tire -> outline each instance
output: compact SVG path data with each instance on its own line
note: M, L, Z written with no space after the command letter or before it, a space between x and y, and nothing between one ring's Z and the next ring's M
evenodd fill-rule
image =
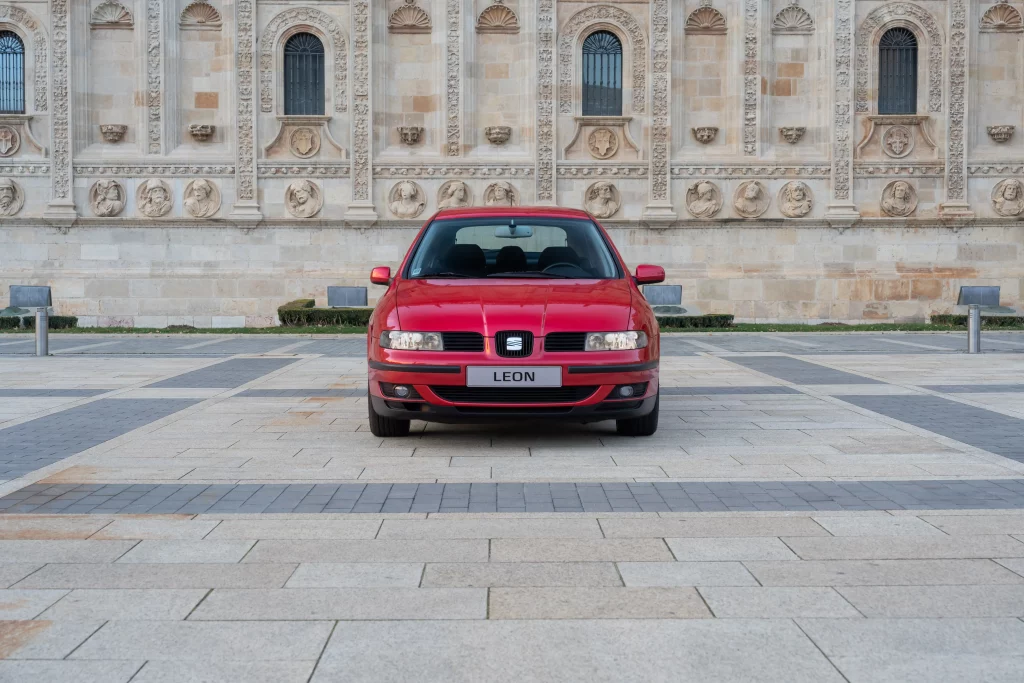
M616 423L617 433L624 436L651 436L657 431L659 415L660 392L656 399L653 410L649 414L640 417L617 420Z
M408 436L410 432L410 420L404 420L382 416L376 413L373 406L372 397L368 390L367 401L368 399L368 419L371 432L374 436L381 437L401 437Z

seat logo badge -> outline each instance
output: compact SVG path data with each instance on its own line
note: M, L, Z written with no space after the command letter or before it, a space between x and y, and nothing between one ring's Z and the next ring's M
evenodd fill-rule
M523 347L523 341L522 337L510 337L506 339L505 347L507 351L522 351Z

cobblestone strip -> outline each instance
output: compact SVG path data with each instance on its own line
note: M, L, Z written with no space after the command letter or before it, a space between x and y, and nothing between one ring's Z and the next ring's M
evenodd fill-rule
M0 514L35 513L83 514L320 513L533 512L635 512L895 510L1024 509L1024 479L962 480L807 482L499 483L395 484L222 484L33 484L0 499Z
M278 370L297 361L293 358L242 358L229 360L146 385L146 388L236 388L265 375Z

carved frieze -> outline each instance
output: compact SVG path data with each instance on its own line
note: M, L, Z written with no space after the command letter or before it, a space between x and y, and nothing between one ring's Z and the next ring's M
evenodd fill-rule
M345 34L336 20L322 11L308 7L298 7L285 10L274 16L264 29L259 40L260 52L259 59L260 101L261 111L268 113L274 111L274 82L276 70L276 50L280 50L281 39L285 31L298 27L308 27L315 32L327 36L331 45L326 47L331 50L330 56L333 61L333 88L334 112L347 112L348 101L347 84L348 63L348 47Z
M892 217L906 217L910 215L916 210L918 201L916 191L910 183L902 180L897 180L889 183L883 190L880 206L883 214Z
M312 218L320 212L323 204L323 191L316 183L305 179L301 179L291 183L285 190L285 208L293 216L297 218Z
M189 215L196 218L208 218L214 216L221 207L221 193L216 183L202 178L198 178L189 182L184 188L184 208Z
M1017 217L1024 213L1024 184L1018 179L1013 178L1002 180L993 187L991 198L993 209L998 215L1008 217Z
M773 33L782 34L811 34L814 30L814 22L809 12L800 6L798 0L793 0L792 4L784 8L775 15L772 26Z
M449 180L440 187L438 194L438 200L437 204L439 209L452 208L460 208L472 205L472 193L470 188L464 181L458 180Z
M621 197L619 191L615 185L609 181L598 181L589 186L585 192L584 204L587 211L596 218L605 219L614 216L619 210L621 203Z
M765 186L757 180L750 180L740 184L735 192L733 204L734 209L738 215L744 218L756 218L765 213L769 206L771 199Z
M983 32L1012 32L1017 33L1024 32L1024 21L1020 12L1005 0L999 0L998 4L991 7L985 12L980 22L979 30Z
M424 212L426 204L426 195L422 188L415 182L408 180L403 180L395 185L389 194L389 208L392 214L399 218L406 219L414 219Z
M353 94L352 133L352 196L355 209L351 204L345 217L356 216L368 220L377 218L372 206L370 191L371 167L370 145L372 136L369 91L370 67L370 4L368 0L352 0L351 5L353 20L352 30L353 44Z
M477 33L518 33L520 29L519 19L515 12L504 4L504 0L495 0L493 4L484 9L479 16L476 26Z
M431 29L431 21L428 13L417 5L415 0L404 0L404 4L390 14L388 21L388 30L394 33L429 33Z
M222 18L220 12L206 0L196 0L185 7L180 16L179 22L181 29L196 30L219 30L222 26Z
M966 112L967 86L968 0L946 0L949 19L948 71L949 104L946 120L946 166L945 199L939 209L943 215L966 215L971 213L967 200L966 175L966 153L967 121Z
M126 165L117 164L103 165L79 164L74 166L74 173L78 176L107 176L130 177L171 177L205 175L230 176L235 174L236 168L232 165L196 165L180 164Z
M89 197L90 207L95 215L101 217L115 217L121 214L127 202L127 193L123 185L115 179L103 179L94 183L90 190Z
M701 6L692 12L687 18L684 29L687 34L708 35L723 34L727 33L727 24L725 16L718 10L711 6L710 0L702 0Z
M136 204L138 212L144 217L155 218L164 216L170 212L172 207L172 195L170 187L165 181L158 179L148 179L139 184L136 193Z
M485 206L518 206L520 202L519 192L511 183L504 181L500 181L489 185L485 189L483 197Z
M798 181L791 181L780 188L778 199L780 213L789 218L802 218L808 215L812 208L812 194L808 184Z
M701 180L691 184L687 190L685 197L685 202L688 212L696 218L707 219L712 218L721 210L723 203L721 192L717 185L707 180Z
M115 0L106 0L95 7L90 17L91 28L126 29L131 29L133 26L133 17L128 8Z
M492 178L515 177L526 178L534 175L535 167L526 165L495 165L483 164L479 165L447 164L414 165L392 166L382 164L373 167L374 178L445 178L452 177L459 178L463 177L472 178Z
M830 177L830 165L826 163L806 163L794 166L781 164L777 165L756 164L744 165L723 163L719 164L672 164L672 177L683 178L735 178L739 179L748 178L803 178L826 179Z
M24 205L25 197L24 192L20 185L13 179L6 177L0 178L0 216L10 217L18 214Z

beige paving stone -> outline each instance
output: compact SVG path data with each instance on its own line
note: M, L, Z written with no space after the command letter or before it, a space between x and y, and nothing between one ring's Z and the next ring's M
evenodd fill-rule
M943 533L931 525L918 518L910 517L870 517L848 516L836 517L815 515L813 519L831 534L838 537L863 536L877 537L882 536L929 536L946 537Z
M198 540L144 540L118 559L117 563L238 563L257 541L241 541Z
M8 590L0 590L0 619L7 620L21 620L34 619L48 607L67 594L67 590L29 590L12 589Z
M806 617L853 618L863 616L834 589L829 587L701 587L697 589L717 618L783 618Z
M148 661L132 680L132 683L181 683L188 681L218 683L224 682L253 683L306 683L313 671L315 661L276 662L272 661L251 662L233 661L204 662L200 663L181 661Z
M438 620L449 619L487 619L487 590L480 588L364 588L292 588L276 590L256 590L224 589L216 590L189 616L189 620L223 621L286 620L385 620L418 619Z
M242 563L311 562L482 562L488 560L488 542L484 539L468 540L434 540L424 541L402 540L356 540L352 541L268 540L259 541L244 559Z
M21 580L44 565L40 563L8 563L0 562L0 588L6 588ZM12 559L10 558L1 558L4 559Z
M1013 515L969 516L923 515L921 519L939 529L945 533L954 536L972 536L990 534L1024 534L1024 514L1018 513Z
M17 588L95 588L99 589L224 588L228 587L271 588L282 587L297 565L293 564L241 564L49 564L19 583Z
M1024 586L1005 585L957 586L842 587L837 589L842 595L867 617L913 618L917 617L952 618L992 617L1024 617Z
M366 587L416 587L420 585L424 567L424 563L306 563L300 564L286 584L286 588L343 588Z
M188 519L128 519L118 518L91 537L91 540L104 539L165 539L169 540L178 539L201 539L206 535L217 525L216 521Z
M378 539L467 539L490 538L602 538L601 528L595 519L524 519L431 519L419 521L384 520L378 535Z
M757 582L740 562L692 562L680 561L678 562L620 562L617 566L627 587L709 586L756 586Z
M971 537L869 537L828 537L822 538L800 537L786 537L782 540L798 555L805 560L858 559L958 559L1008 557L1024 557L1024 544L1009 536L992 535Z
M1024 655L1024 622L1012 619L799 619L798 624L828 657L839 657L892 654L918 658L931 656L970 655L999 657Z
M1024 558L997 558L995 561L1013 571L1023 576L1024 576Z
M664 587L638 587L616 588L586 587L501 587L490 589L489 614L490 619L674 619L707 618L712 616L694 588Z
M510 563L493 562L489 563L439 563L427 564L423 576L422 587L491 587L504 586L527 587L551 587L622 586L622 581L613 563L585 562Z
M665 541L678 561L731 561L754 560L799 560L798 556L778 538L764 537L754 537L750 538L666 538Z
M356 519L334 520L309 519L300 521L255 519L240 520L229 519L221 522L209 535L208 539L356 539L371 539L375 537L380 527L381 519Z
M110 523L110 518L99 516L93 518L72 516L57 517L37 516L6 516L0 518L0 540L53 540L86 539Z
M605 517L600 520L605 536L609 538L680 537L746 537L769 536L827 536L828 532L810 518L802 517L693 517L677 519L639 520Z
M927 681L931 683L962 683L966 681L983 681L987 683L1018 683L1024 679L1024 657L1011 655L1001 656L993 654L979 655L962 654L948 655L930 653L921 657L905 651L900 653L866 654L859 656L834 656L829 658L851 683L904 683L908 681Z
M204 589L81 589L72 591L50 607L39 618L56 620L110 619L125 620L183 620L208 592Z
M101 627L104 622L96 619L78 621L52 621L46 620L26 621L22 620L0 621L0 659L26 660L43 659L63 659ZM139 659L126 655L118 659Z
M9 559L21 563L65 563L112 562L136 545L136 541L49 540L0 540L0 558Z
M0 681L15 683L19 681L59 681L63 683L127 683L132 680L137 681L141 679L132 677L143 666L143 661L86 661L44 660L28 661L0 660Z
M494 539L491 543L490 561L495 562L565 562L672 561L674 557L662 539Z
M767 586L792 586L909 585L1024 584L1024 578L989 560L848 560L791 562L751 561L744 564L760 583Z

